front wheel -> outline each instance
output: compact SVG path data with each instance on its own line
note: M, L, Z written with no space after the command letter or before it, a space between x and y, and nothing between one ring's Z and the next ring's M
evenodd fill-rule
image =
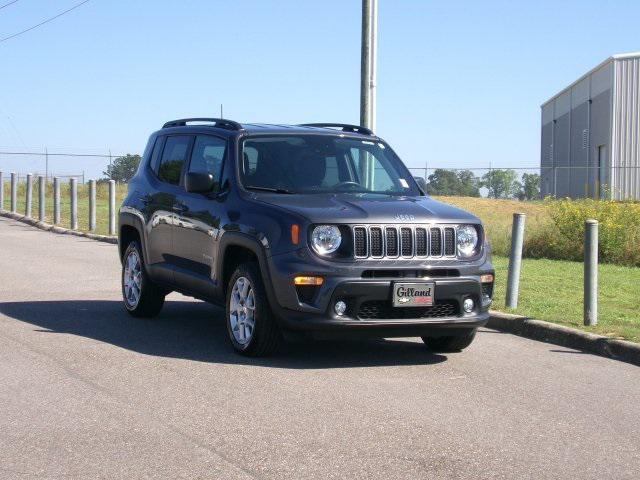
M226 321L229 338L235 350L243 355L252 356L263 356L276 352L282 342L282 336L269 305L261 275L256 263L250 262L237 267L228 284L226 300Z
M471 329L466 329L453 335L437 337L427 337L429 336L422 337L422 339L428 349L435 352L440 352L444 353L461 351L469 346L473 341L475 337L477 329L473 328Z
M163 306L165 298L165 292L160 289L157 285L153 283L146 272L140 245L137 241L132 241L127 247L124 254L122 272L122 291L124 304L128 313L135 317L154 317L158 315Z

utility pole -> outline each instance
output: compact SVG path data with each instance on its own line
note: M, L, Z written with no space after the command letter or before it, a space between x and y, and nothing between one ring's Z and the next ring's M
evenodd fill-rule
M362 0L362 32L361 55L361 81L360 116L360 125L375 130L376 124L376 93L377 49L377 32L378 0Z
M222 119L224 118L223 113L223 105L221 102L220 107L220 118Z

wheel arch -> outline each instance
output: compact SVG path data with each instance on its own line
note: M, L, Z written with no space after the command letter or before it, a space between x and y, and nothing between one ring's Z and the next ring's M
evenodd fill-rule
M255 261L258 265L269 301L272 305L276 305L276 301L271 282L270 277L265 249L258 240L240 232L226 232L222 237L219 248L216 277L218 280L218 297L226 301L227 285L235 269L240 264L250 261Z
M145 231L141 220L136 215L126 212L128 213L120 213L119 220L118 242L119 256L121 262L127 247L132 240L138 240L141 247L145 265L148 265L147 245Z

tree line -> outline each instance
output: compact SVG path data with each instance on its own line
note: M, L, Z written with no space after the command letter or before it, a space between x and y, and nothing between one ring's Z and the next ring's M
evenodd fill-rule
M476 176L471 170L457 170L437 169L427 177L427 190L430 195L481 197L481 188L486 188L488 198L513 198L521 200L532 200L540 198L540 175L533 173L524 173L520 181L515 170L503 169L496 169L490 170L481 177Z

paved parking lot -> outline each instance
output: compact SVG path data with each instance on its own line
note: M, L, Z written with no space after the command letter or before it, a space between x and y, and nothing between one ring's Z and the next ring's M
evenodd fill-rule
M221 309L172 293L160 318L149 320L130 319L119 303L119 266L115 246L81 238L49 233L0 217L0 478L65 478L306 479L521 478L637 479L640 467L640 367L484 329L465 353L441 355L428 353L416 338L360 342L322 342L291 345L276 358L253 360L235 355L227 343Z

